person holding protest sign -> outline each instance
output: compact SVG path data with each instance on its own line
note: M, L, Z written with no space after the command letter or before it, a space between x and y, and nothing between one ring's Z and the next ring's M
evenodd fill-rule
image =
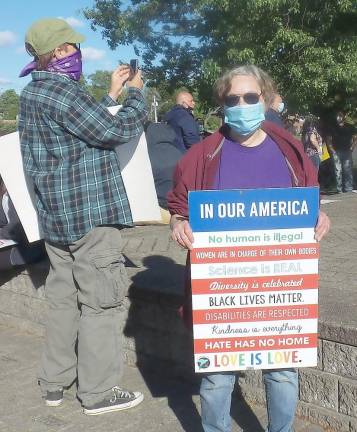
M28 30L26 36L26 49L35 59L19 75L24 76L32 72L32 80L23 90L20 97L19 130L24 169L34 183L37 197L37 212L51 266L46 283L46 293L49 309L45 343L39 374L39 383L47 406L57 406L63 402L63 390L78 379L78 395L85 414L94 415L131 408L143 401L143 393L124 390L120 385L122 369L121 328L121 315L124 310L123 303L129 284L124 265L120 228L132 225L131 212L122 179L115 147L142 133L147 111L142 91L143 84L140 70L132 75L129 66L121 65L112 73L109 93L99 104L79 85L82 67L80 44L85 38L75 31L62 19L51 18L38 20ZM128 93L121 109L113 116L106 107L115 106L126 82Z
M228 71L215 83L216 95L219 103L224 106L225 123L220 130L191 148L178 163L174 176L174 186L167 197L171 218L172 238L182 247L191 250L194 240L188 217L188 191L269 188L309 187L318 185L316 170L304 152L303 146L289 133L282 128L265 120L265 112L271 99L274 86L270 76L256 66L246 65ZM298 378L296 370L292 369L263 370L267 400L268 420L268 432L291 432L293 425L298 395ZM205 432L231 432L230 404L236 375L232 372L203 374L200 390L202 423ZM315 230L315 240L320 241L329 230L330 222L326 214L320 211ZM192 319L188 295L183 313L187 321Z

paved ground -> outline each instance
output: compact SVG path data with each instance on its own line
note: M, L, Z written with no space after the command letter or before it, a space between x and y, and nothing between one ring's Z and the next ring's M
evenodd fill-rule
M62 406L54 408L46 407L41 398L35 379L42 339L38 337L0 326L0 432L104 432L125 431L136 432L140 431L151 432L201 432L198 404L197 389L184 383L165 379L157 375L143 377L138 369L127 367L125 375L124 385L128 388L143 391L145 395L145 401L136 408L126 411L90 417L82 414L80 404L76 398L74 388L65 394L65 400ZM263 426L267 422L264 408L251 407L235 401L233 405L234 432L264 432ZM298 419L295 432L323 432L320 428Z
M332 222L331 231L321 243L321 254L319 267L320 281L319 301L320 313L320 334L329 339L344 342L357 346L357 265L357 193L352 192L335 195L323 196L322 208L329 216Z

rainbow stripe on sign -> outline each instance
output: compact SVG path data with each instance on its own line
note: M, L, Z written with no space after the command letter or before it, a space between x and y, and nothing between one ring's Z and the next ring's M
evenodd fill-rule
M319 246L314 239L314 228L317 219L319 196L318 188L277 189L191 192L189 196L190 222L194 235L194 248L191 252L191 268L195 370L199 372L223 372L250 368L265 369L292 367L315 366L317 361L318 275Z

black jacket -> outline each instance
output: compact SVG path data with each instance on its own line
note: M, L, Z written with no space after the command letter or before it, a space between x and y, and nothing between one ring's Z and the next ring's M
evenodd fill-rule
M185 150L189 149L192 145L200 141L199 127L191 111L187 109L180 105L175 105L164 117L164 121L168 123L174 130L176 135L176 140L177 146Z
M146 137L149 156L151 163L155 185L157 195L159 204L162 208L167 209L167 193L173 188L173 173L178 160L183 156L184 152L183 148L178 147L175 138L175 134L172 128L168 125L164 123L151 123L146 130Z

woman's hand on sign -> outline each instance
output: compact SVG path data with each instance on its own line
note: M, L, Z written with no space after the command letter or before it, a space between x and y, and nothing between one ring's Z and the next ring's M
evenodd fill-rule
M315 227L315 239L320 242L322 238L329 232L331 223L329 218L324 212L320 211L317 223Z
M192 230L189 223L187 219L179 215L173 215L171 218L170 225L172 232L171 236L173 240L177 242L181 246L186 249L193 250L193 244L194 240Z

